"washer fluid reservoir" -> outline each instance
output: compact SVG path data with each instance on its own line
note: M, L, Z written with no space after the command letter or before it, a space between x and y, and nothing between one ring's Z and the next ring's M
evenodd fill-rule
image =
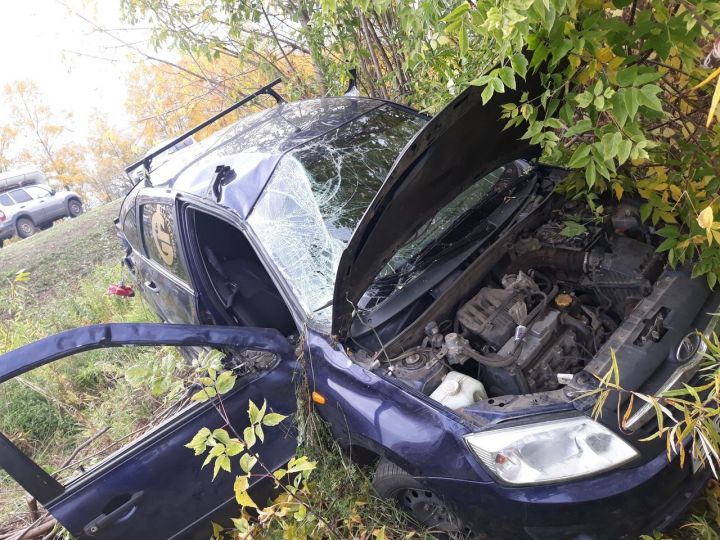
M452 371L444 377L442 382L432 393L430 397L451 409L456 410L470 405L481 400L487 399L487 394L483 384L479 381L467 375Z

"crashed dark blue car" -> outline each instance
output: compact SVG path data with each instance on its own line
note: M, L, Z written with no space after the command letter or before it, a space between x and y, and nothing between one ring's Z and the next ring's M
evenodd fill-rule
M160 344L230 349L239 381L225 399L235 428L243 429L249 398L285 415L294 413L299 353L318 411L353 458L377 462L373 486L381 496L393 498L425 526L455 535L486 535L491 538L622 538L671 526L705 484L708 473L691 460L668 459L663 441L640 442L657 428L654 411L638 403L618 426L617 401L608 399L601 419L592 419L593 398L585 397L608 370L615 350L624 388L656 394L696 378L704 345L695 332L712 332L720 297L683 270L671 270L656 252L656 231L643 223L633 201L606 202L603 221L581 202L564 200L553 190L567 172L536 162L538 151L522 136L522 128L502 129L501 106L536 88L532 79L524 89L497 95L484 106L478 88L469 87L432 120L393 102L351 96L285 103L268 87L260 90L279 99L275 107L247 117L203 141L160 156L172 143L131 169L141 180L125 199L117 224L137 287L166 324L110 324L68 331L0 357L0 382L33 368L89 348ZM200 427L221 427L210 403L188 407L139 440L63 485L0 436L0 464L78 538L208 538L210 521L222 522L237 511L228 474L211 483L211 475L184 446ZM281 467L293 454L297 443L291 429L270 431L258 453L269 467ZM258 480L256 492L270 488Z

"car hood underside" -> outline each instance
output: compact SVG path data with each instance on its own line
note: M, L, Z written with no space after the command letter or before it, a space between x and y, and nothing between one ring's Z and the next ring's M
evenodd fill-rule
M389 259L422 225L478 179L502 165L520 158L530 159L539 155L539 149L522 138L527 126L520 125L504 130L506 121L501 118L503 104L520 102L521 94L527 91L530 98L541 93L540 74L529 75L526 81L515 90L495 95L484 105L481 88L472 85L450 103L415 135L398 158L382 186L362 218L340 260L335 284L332 332L342 338L347 335L352 321L354 308L371 282Z

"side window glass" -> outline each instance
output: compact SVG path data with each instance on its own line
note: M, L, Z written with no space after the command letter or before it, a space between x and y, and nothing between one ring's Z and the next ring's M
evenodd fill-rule
M11 206L15 203L13 201L8 194L0 194L0 205L3 206Z
M168 270L183 281L189 282L189 276L180 257L180 252L175 231L173 206L168 204L151 203L140 206L142 234L144 247L147 256Z
M138 249L140 245L140 240L137 222L137 216L135 207L132 207L127 213L123 222L123 231L127 240L134 249Z
M17 204L28 202L32 200L29 194L23 189L19 189L10 192L10 194Z
M39 199L44 197L48 197L50 194L48 190L38 186L30 186L24 189L29 195L36 199Z

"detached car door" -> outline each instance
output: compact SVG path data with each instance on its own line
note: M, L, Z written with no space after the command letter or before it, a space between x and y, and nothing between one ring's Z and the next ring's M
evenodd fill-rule
M211 521L223 523L240 513L232 492L235 474L221 473L212 481L212 467L201 468L203 459L184 446L202 428L228 428L215 408L219 405L211 401L191 405L82 474L62 483L20 451L5 435L0 434L0 466L77 538L110 540L143 539L209 539L212 533ZM104 347L141 346L198 346L220 348L253 358L265 354L266 364L237 379L235 387L221 398L233 429L240 433L248 424L248 403L250 399L259 405L266 399L269 410L291 416L296 409L293 376L296 363L290 342L275 330L230 327L153 324L109 324L80 328L49 337L0 356L0 384L38 367L81 352ZM270 471L279 468L294 455L296 444L295 432L289 419L275 428L266 430L265 441L255 447L261 463ZM271 492L266 472L258 470L250 493L260 502ZM241 473L238 464L233 462L233 473Z

